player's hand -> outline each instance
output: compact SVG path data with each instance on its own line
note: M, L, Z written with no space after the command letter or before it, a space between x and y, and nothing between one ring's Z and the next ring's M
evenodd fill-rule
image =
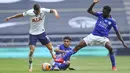
M7 21L8 21L12 18L8 17L4 20Z
M127 45L123 43L123 46L126 48L128 48Z
M98 3L100 1L98 0L93 0L94 3Z
M56 15L55 15L58 20L60 17L60 15L58 14Z

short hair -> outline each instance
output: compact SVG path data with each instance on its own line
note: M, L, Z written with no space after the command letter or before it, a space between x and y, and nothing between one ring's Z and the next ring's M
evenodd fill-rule
M71 41L72 40L71 37L67 36L66 35L63 39L63 40L67 39Z
M106 10L109 12L111 12L111 7L107 5L102 8Z
M40 5L38 4L34 4L33 9L37 11L40 10Z

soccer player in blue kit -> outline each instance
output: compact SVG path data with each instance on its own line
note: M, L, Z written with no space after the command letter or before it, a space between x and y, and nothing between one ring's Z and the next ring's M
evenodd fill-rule
M73 49L70 47L71 43L71 38L69 36L65 36L63 39L63 44L57 45L57 46L54 50L56 54L56 59L61 58L65 55L64 54ZM70 67L70 58L68 57L69 58L65 60L64 63L54 62L52 62L52 66L51 70L59 70L57 71L62 70L66 70L68 68L70 70L75 70L75 69Z
M115 31L118 39L120 40L125 48L128 48L126 44L124 42L118 30L118 28L115 21L111 15L110 16L111 8L110 6L104 6L102 12L95 12L92 10L95 4L99 2L99 0L93 0L93 2L87 11L89 12L87 13L89 13L97 17L98 17L95 27L91 34L90 34L81 41L80 42L74 49L65 54L63 58L60 58L54 61L59 62L61 63L69 57L74 54L79 50L84 47L90 45L94 45L98 44L104 46L109 52L110 59L112 64L112 70L115 71L117 70L116 65L116 63L113 50L111 44L111 43L108 38L108 35L111 28L114 28Z

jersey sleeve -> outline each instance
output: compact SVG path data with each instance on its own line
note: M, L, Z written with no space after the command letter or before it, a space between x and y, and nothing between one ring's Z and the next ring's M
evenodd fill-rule
M112 25L115 31L118 31L118 28L115 20L113 20L112 23Z
M51 9L45 8L41 8L42 10L42 12L49 13L50 13Z
M94 15L98 17L103 13L101 12L96 12Z
M23 11L23 16L28 16L29 14L29 10L24 12Z
M54 48L57 49L61 50L60 49L60 45L58 45Z

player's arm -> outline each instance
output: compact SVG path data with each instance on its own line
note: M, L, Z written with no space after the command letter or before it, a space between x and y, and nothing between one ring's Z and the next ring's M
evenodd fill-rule
M52 9L51 8L50 13L54 13L55 16L58 20L60 17L60 16L57 11L56 9Z
M23 17L23 15L24 14L20 13L12 16L7 17L5 20L5 21L9 21L10 19Z
M122 37L121 36L120 32L119 32L117 27L116 22L113 22L113 27L116 33L117 37L122 43L125 48L128 48L126 44L124 42Z
M56 52L65 53L65 51L64 50L60 50L59 46L58 48L57 46L54 51Z
M95 4L99 2L99 0L93 0L93 2L89 8L88 8L87 12L93 15L96 15L96 12L93 11L93 8Z
M116 34L118 38L122 43L125 48L128 48L126 44L124 42L121 36L119 31L116 31Z

